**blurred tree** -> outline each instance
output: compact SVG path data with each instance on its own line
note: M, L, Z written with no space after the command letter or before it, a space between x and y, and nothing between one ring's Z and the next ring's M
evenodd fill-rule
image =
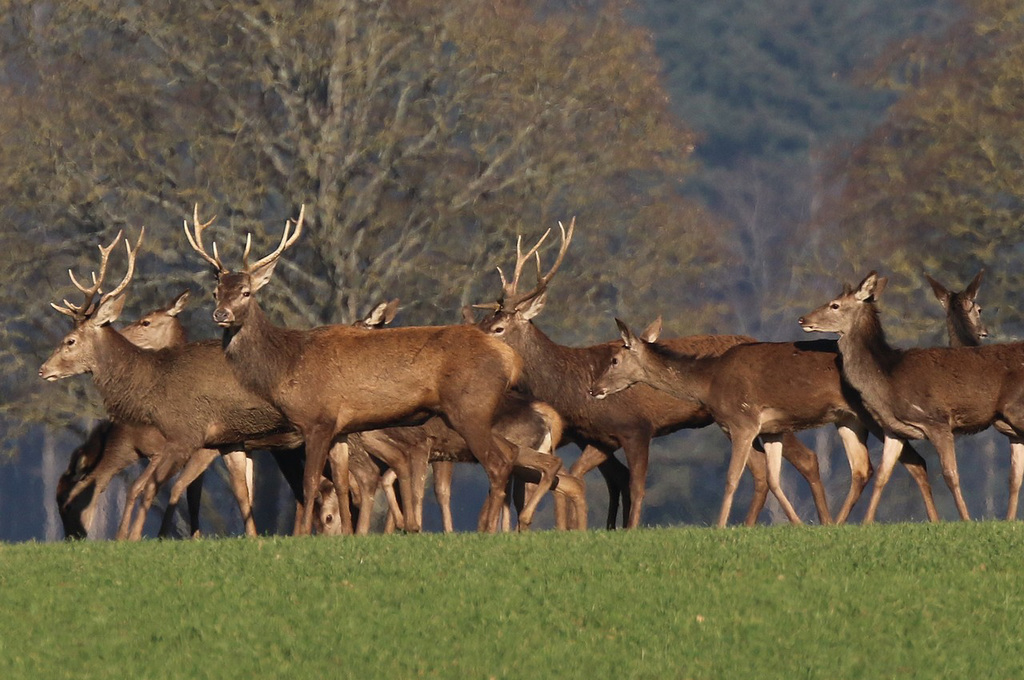
M988 269L980 298L984 306L997 312L986 320L996 339L1024 331L1017 293L1024 281L1019 265L1022 254L1021 214L1024 209L1024 125L1019 114L1024 100L1024 5L1006 0L970 0L965 17L943 39L906 41L888 55L871 74L878 85L898 90L902 96L890 109L885 121L832 165L835 192L818 217L833 237L821 241L824 264L843 262L844 274L853 279L876 267L891 277L885 304L901 311L899 323L889 323L893 337L915 343L944 344L940 310L930 299L930 290L922 283L925 270L963 287L981 266Z
M307 204L307 231L264 297L279 322L297 326L350 321L379 298L399 296L404 302L400 323L455 323L460 304L490 299L498 288L493 266L507 261L517 232L531 236L577 214L580 231L544 323L566 341L612 337L611 311L633 318L653 317L664 306L683 305L695 331L713 327L723 309L703 274L722 263L727 227L679 195L680 182L691 170L692 135L670 111L649 36L625 22L618 0L596 4L585 11L546 2L464 3L258 0L253 2L135 3L89 0L56 3L4 0L0 40L0 87L6 103L0 115L4 246L8 260L0 302L6 317L0 367L9 422L77 425L100 414L84 379L39 388L36 368L64 331L63 321L43 305L68 293L67 267L84 276L95 260L94 246L124 228L131 237L146 223L148 239L130 295L130 310L154 306L185 285L209 291L211 280L185 245L179 226L199 202L202 218L218 215L214 230L227 262L237 261L244 232L253 232L255 251L271 249L285 221ZM193 304L194 338L213 334L202 299ZM681 285L703 294L680 298Z
M803 228L822 199L821 157L833 143L857 139L877 123L896 94L866 87L852 76L882 53L888 45L914 35L934 35L948 28L956 11L955 0L917 0L895 3L884 0L854 0L839 3L822 0L728 0L682 3L672 0L646 0L641 3L644 22L654 31L658 53L664 61L666 86L673 98L673 107L699 134L695 155L703 166L688 178L688 186L716 215L736 225L731 242L737 267L723 274L734 286L727 305L734 315L729 329L768 339L788 339L796 335L793 300L807 287L803 274L815 256L814 237Z

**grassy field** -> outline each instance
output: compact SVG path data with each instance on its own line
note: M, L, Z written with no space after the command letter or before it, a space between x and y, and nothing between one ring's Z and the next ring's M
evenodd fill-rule
M0 545L0 678L180 677L185 678L320 677L583 678L1024 678L1024 523L988 523L829 528L669 529L576 534L375 536L342 540L286 538Z

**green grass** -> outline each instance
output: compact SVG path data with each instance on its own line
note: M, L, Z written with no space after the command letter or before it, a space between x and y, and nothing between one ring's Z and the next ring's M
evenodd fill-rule
M664 529L577 534L376 536L350 539L234 539L129 543L0 544L0 678L174 677L245 678L259 677L648 678L1024 678L1024 583L1024 524L991 522L832 528Z

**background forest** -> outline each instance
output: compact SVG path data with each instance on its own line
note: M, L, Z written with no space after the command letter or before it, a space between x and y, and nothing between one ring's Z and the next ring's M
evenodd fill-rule
M0 350L5 463L0 465L0 541L59 537L53 488L70 452L103 411L87 377L42 384L37 368L68 328L47 303L71 294L67 268L83 276L94 267L97 244L148 228L125 319L166 303L185 287L194 295L185 319L193 338L212 337L210 275L185 246L179 226L198 202L227 261L237 261L246 231L264 251L305 202L308 229L262 297L276 321L293 326L351 322L380 299L400 297L399 325L457 323L462 304L493 300L500 290L494 266L507 265L519 232L529 238L575 214L579 229L537 325L563 344L590 344L615 337L614 315L641 326L661 313L669 333L743 332L767 340L800 339L796 318L872 268L891 276L883 318L890 338L902 345L944 343L941 311L923 280L925 270L955 288L986 267L981 296L993 342L1019 336L1022 321L1013 302L1019 281L1022 145L1019 113L1024 95L1024 2L771 0L452 3L264 0L175 4L72 0L60 3L4 0L0 33L0 162L3 339ZM709 523L720 500L728 443L711 428L655 440L644 523ZM1005 503L1006 445L984 434L964 439L959 448L965 495L975 516L994 516ZM831 499L839 497L849 480L831 430L804 435L820 453ZM881 507L885 519L920 519L924 510L907 480L896 476ZM257 476L265 529L287 504L275 470ZM472 517L481 498L460 485L454 495ZM603 483L593 478L592 523L604 513ZM806 490L791 481L800 514L814 516ZM937 499L951 518L949 499L931 456Z

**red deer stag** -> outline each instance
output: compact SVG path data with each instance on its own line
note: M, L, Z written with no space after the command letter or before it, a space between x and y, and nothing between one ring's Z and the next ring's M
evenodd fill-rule
M201 342L160 350L140 349L109 325L118 318L126 299L121 294L131 280L141 233L135 251L126 243L129 267L121 283L95 301L105 278L110 253L122 237L120 233L108 247L101 247L101 266L90 287L82 286L71 273L72 281L86 298L80 307L67 302L54 308L74 318L75 326L39 370L40 377L50 381L90 372L111 418L119 422L154 426L165 439L165 446L131 487L118 538L139 538L146 511L153 500L156 486L184 466L168 507L168 515L185 488L206 466L195 461L211 460L221 449L232 473L232 488L246 523L246 534L254 535L248 489L245 484L245 453L240 442L289 431L288 423L274 407L240 387L217 341ZM135 500L143 490L147 492L135 522L130 521Z
M963 292L953 292L927 274L924 275L946 313L946 322L950 347L962 347L979 346L984 338L988 337L988 331L981 318L982 307L977 304L976 300L984 270L982 268Z
M224 329L223 349L240 382L278 407L305 437L307 456L303 482L305 506L301 531L308 534L312 529L313 505L325 463L330 458L336 492L341 500L349 497L347 434L440 415L462 436L488 475L491 490L477 526L482 530L494 530L516 453L490 431L502 394L517 381L521 366L515 352L471 326L409 327L370 331L337 324L303 331L272 325L253 295L270 281L277 260L301 235L304 207L295 223L287 222L279 246L269 255L252 264L247 261L251 239L247 239L242 271L227 271L217 254L210 256L202 244L202 231L213 222L200 223L196 210L193 233L186 227L186 235L193 249L214 268L217 276L215 322ZM339 510L343 527L351 532L351 514L347 503L341 502ZM412 500L412 484L405 497Z
M112 422L106 419L93 428L85 442L72 453L67 468L58 481L56 499L66 538L85 538L90 530L97 501L119 472L161 450L164 444L164 437L153 426ZM150 312L119 331L133 344L146 349L160 349L186 344L187 334L178 317L187 302L190 293L186 289L168 306ZM201 478L189 487L190 525L194 536L198 531L198 506Z
M534 397L552 405L566 422L564 443L576 443L584 452L569 471L576 478L614 458L614 451L623 448L629 467L628 517L624 526L636 527L640 521L646 481L651 438L683 429L705 427L713 422L709 411L693 400L679 400L646 386L639 386L628 395L613 395L603 400L593 399L588 392L594 379L616 350L614 342L576 349L555 343L531 321L543 309L547 287L562 263L574 231L574 220L566 231L561 225L561 243L553 265L545 274L540 271L539 250L550 230L524 255L517 241L516 262L511 281L499 270L503 290L497 303L476 306L493 310L478 326L513 347L523 359L523 375L519 385ZM808 480L822 524L832 522L819 472L817 455L792 435L784 436L784 455ZM746 336L689 336L667 341L677 352L702 355L717 355L738 344L755 341ZM755 477L755 495L745 522L753 525L767 495L766 473L763 455L748 458ZM527 292L517 290L524 264L536 256L538 264L538 283ZM607 524L609 529L616 527L616 496L613 490Z
M841 295L798 320L805 332L838 332L844 378L860 393L863 403L885 431L884 455L864 522L873 521L881 494L891 475L893 466L907 439L928 439L938 451L946 483L952 491L961 520L970 517L961 493L955 451L954 434L980 431L992 426L1009 438L1012 457L1008 519L1015 518L1024 465L1024 343L987 345L978 347L897 349L889 346L882 328L876 303L887 281L872 271L855 289L847 288Z
M879 431L842 384L836 348L833 342L771 343L738 344L717 357L698 357L681 354L656 342L661 329L660 318L638 338L622 321L616 319L623 341L593 385L592 394L601 399L641 382L680 399L692 400L702 405L731 439L732 451L718 527L726 524L742 470L756 437L763 441L768 463L769 486L792 522L799 521L780 486L782 435L834 423L841 437L851 469L850 489L836 522L844 523L872 473L866 445L867 423L875 432ZM909 466L922 489L929 515L937 517L923 464Z

